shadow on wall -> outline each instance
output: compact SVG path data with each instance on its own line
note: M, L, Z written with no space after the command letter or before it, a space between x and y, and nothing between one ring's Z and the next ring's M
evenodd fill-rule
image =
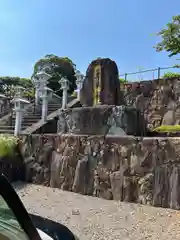
M25 166L23 158L20 152L18 147L17 146L14 150L14 154L12 156L8 156L0 157L0 174L2 173L7 177L10 182L23 181L25 181L26 175L25 171Z

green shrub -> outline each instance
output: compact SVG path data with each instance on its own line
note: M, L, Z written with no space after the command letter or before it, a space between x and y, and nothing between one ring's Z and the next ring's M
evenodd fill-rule
M180 73L170 72L168 72L164 74L162 78L165 79L176 78L180 77Z
M162 132L167 133L180 132L180 125L162 125L158 127L153 130L153 132L161 132L164 133Z
M123 78L119 78L120 83L128 83L126 82L128 81Z
M1 134L0 135L0 157L11 156L13 156L15 153L15 148L17 144L17 140L18 140L17 138L11 135Z

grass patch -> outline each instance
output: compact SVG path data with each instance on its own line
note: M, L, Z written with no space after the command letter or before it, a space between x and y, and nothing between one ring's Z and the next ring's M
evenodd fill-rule
M172 133L180 132L180 125L163 125L161 126L160 126L154 129L153 132Z
M18 138L14 136L5 134L0 134L0 157L13 156L15 153L15 148L17 145Z

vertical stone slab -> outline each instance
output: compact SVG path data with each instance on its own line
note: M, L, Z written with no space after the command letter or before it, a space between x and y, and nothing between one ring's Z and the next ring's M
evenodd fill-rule
M93 61L92 61L87 70L86 75L81 92L80 101L83 106L93 106L101 104L102 105L123 105L124 103L124 99L123 94L120 89L120 86L118 70L117 66L115 62L108 58L99 58Z

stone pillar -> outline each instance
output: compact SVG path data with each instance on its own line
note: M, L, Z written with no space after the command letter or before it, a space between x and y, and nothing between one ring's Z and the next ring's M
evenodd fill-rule
M48 106L48 100L47 93L47 89L44 89L42 95L42 120L45 121L47 120Z
M77 90L76 88L77 95L77 99L80 100L80 92L83 84L84 76L79 72L81 71L76 71L76 78L77 78L76 82Z
M15 123L14 135L17 136L19 135L21 130L22 120L24 110L24 106L25 104L29 104L29 101L28 101L24 99L19 97L15 97L12 101L14 104L14 110L16 114Z
M62 104L62 108L65 109L67 105L67 89L64 88L63 91Z
M67 105L67 92L69 88L69 81L67 79L63 78L60 78L62 79L58 82L61 84L61 89L63 90L62 103L62 109L65 109Z
M33 77L32 80L34 84L35 90L35 105L38 105L39 104L40 92L40 82L38 78L37 77Z
M17 136L20 134L22 121L22 109L17 109L16 111L15 109L16 115L15 124L14 135Z
M35 90L35 104L38 105L39 101L39 89L37 87Z

